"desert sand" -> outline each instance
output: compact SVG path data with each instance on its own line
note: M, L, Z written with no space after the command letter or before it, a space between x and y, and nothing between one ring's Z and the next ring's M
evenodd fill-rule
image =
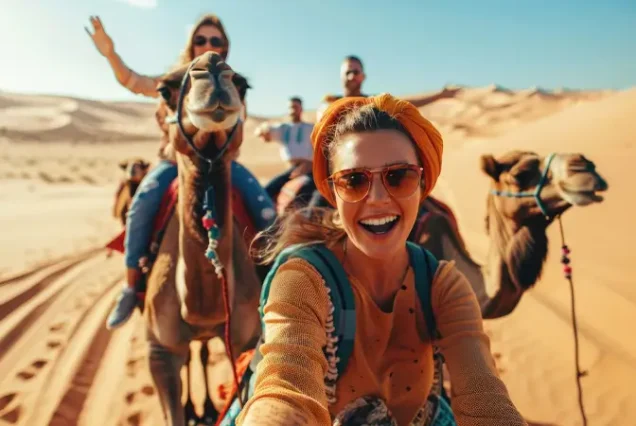
M138 313L123 328L111 333L103 325L123 280L124 265L121 254L107 255L102 246L121 229L118 221L111 216L111 203L121 173L116 164L123 159L139 155L155 163L158 137L153 103L111 103L59 97L0 93L0 226L2 237L0 248L0 425L162 425L158 400L146 364L143 324ZM631 163L636 159L635 134L636 89L621 91L548 91L537 88L515 91L494 85L483 87L448 86L437 92L406 97L439 126L445 138L443 173L434 193L450 204L458 216L460 229L475 260L483 261L488 243L483 226L487 180L479 171L479 155L516 149L531 150L544 155L554 151L580 152L593 161L610 186L602 204L569 210L564 217L565 239L571 248L581 345L581 362L588 375L582 379L586 411L590 425L633 425L636 417L636 343L633 330L636 319L636 288L631 267L636 259L631 249L636 233L629 219L634 194ZM556 223L549 228L550 252L543 276L509 317L485 322L500 372L522 414L535 425L581 425L575 383L574 350L568 283L561 275L559 230ZM244 142L239 159L264 181L282 169L277 147L249 136ZM202 401L201 368L193 361L197 402ZM246 134L250 135L263 118L248 118ZM210 362L222 366L228 362L217 353Z

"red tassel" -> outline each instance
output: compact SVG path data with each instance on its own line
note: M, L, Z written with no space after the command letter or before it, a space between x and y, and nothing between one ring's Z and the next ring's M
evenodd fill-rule
M215 226L216 225L216 221L213 218L203 217L202 220L203 227L207 230L208 230Z

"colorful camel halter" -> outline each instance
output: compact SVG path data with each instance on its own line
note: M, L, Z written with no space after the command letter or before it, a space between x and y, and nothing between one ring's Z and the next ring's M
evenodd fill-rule
M559 224L562 247L562 253L561 262L563 266L563 274L565 278L569 283L571 299L571 311L572 323L574 335L576 380L578 392L578 402L584 426L587 425L587 419L584 407L582 391L582 387L580 379L586 376L587 372L581 369L580 364L578 329L575 307L575 300L574 287L572 277L572 268L570 265L570 249L566 243L561 216L557 216ZM547 219L552 219L541 199L540 194L547 182L547 176L551 163L556 153L552 153L547 157L545 166L538 184L534 191L515 192L491 190L492 194L497 196L517 198L534 197L541 211Z
M551 163L555 157L555 153L551 153L547 158L543 171L538 184L534 190L535 191L525 191L517 192L505 191L491 190L490 193L497 196L513 198L526 198L530 197L535 198L538 206L545 217L549 218L550 215L540 196L542 190L545 186L547 182L547 177Z

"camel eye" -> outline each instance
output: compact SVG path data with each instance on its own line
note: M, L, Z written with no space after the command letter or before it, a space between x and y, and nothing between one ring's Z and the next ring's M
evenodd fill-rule
M171 90L167 87L165 86L163 86L157 89L163 99L167 102L168 102L171 100L172 94Z
M526 186L532 183L533 179L536 175L535 170L530 170L526 169L526 170L519 171L513 175L515 180L518 184L522 186Z

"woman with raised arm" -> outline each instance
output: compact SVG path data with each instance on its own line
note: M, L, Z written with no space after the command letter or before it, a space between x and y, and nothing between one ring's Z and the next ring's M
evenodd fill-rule
M121 326L130 318L137 304L135 285L141 276L140 261L147 253L152 231L153 221L158 211L164 194L177 175L177 167L172 147L168 145L166 136L164 132L159 151L160 162L145 176L133 198L127 217L124 248L127 277L126 283L107 321L107 327L111 329ZM157 77L138 74L127 66L116 52L113 41L106 31L100 18L96 16L89 18L94 31L85 28L98 50L108 61L119 83L134 93L155 98L159 96L156 87L158 82ZM212 51L217 53L226 61L229 52L230 42L221 20L215 14L205 14L193 26L185 46L176 63L175 68L188 64L195 58L207 52ZM232 166L232 184L240 192L254 223L259 229L270 224L275 210L273 203L256 178L244 167L234 160ZM260 213L271 211L272 215L265 217ZM160 127L164 125L157 116Z
M158 76L140 75L128 67L116 52L113 41L106 31L99 17L95 16L90 18L93 29L93 33L86 27L86 31L92 39L97 49L108 61L118 82L133 93L155 98L159 96L156 90ZM197 21L192 29L185 47L181 53L175 66L180 66L190 62L195 58L206 52L211 51L219 53L225 61L229 52L229 40L222 23L216 15L206 14Z

